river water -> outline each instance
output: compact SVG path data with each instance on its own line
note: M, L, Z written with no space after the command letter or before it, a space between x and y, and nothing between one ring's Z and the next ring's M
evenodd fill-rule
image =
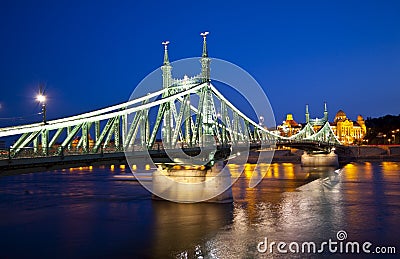
M290 252L284 255L275 249L261 254L256 247L264 242L259 248L263 248L267 237L268 242L311 242L320 243L331 239L337 241L337 231L345 231L347 235L346 241L371 242L373 246L394 246L399 254L400 220L400 162L350 163L337 172L326 168L303 168L298 164L284 163L272 164L261 183L255 188L248 188L252 165L247 165L244 173L233 186L234 204L181 204L152 200L150 195L138 182L131 180L129 171L118 167L79 168L4 177L0 177L0 258L69 258L73 257L98 258L224 258L295 257L301 258L313 256L314 254ZM334 253L324 250L321 254L329 256L355 256L344 253ZM236 173L235 168L231 168L232 173Z

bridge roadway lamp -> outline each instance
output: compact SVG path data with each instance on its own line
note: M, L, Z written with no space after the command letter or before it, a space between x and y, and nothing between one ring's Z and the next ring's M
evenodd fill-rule
M43 123L46 124L46 96L41 93L40 93L36 96L36 100L42 105L42 113Z

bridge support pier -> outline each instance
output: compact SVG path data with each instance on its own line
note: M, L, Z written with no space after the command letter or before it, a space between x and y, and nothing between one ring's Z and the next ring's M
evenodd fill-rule
M316 167L327 166L335 166L335 167L339 166L338 158L337 154L334 153L334 151L329 152L331 153L325 154L315 154L304 152L302 156L301 157L301 162L302 166Z
M153 194L153 199L160 200L168 200L181 203L209 202L214 203L229 203L233 202L233 197L231 187L231 176L229 170L221 170L222 166L222 162L218 162L213 167L197 166L175 166L171 168L164 168L160 165L158 170L153 173L153 185L154 193L161 194L162 198Z

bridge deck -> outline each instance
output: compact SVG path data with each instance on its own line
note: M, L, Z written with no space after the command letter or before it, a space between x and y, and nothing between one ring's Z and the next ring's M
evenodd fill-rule
M85 166L91 166L109 164L127 164L125 152L119 151L120 152L88 154L80 154L64 156L32 157L5 159L0 159L0 169L1 175L19 172L17 173L44 171L56 169ZM203 149L196 147L195 148L175 149L177 150L171 149L167 151L163 150L135 151L129 154L133 158L137 161L143 164L161 163L170 164L177 163L170 158L170 155L175 152L182 151L190 157L194 157L200 154ZM216 160L226 159L230 153L230 146L224 146L219 148L218 146L213 158Z

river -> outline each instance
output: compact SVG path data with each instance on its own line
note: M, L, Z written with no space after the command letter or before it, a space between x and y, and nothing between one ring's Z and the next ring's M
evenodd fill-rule
M337 241L338 231L345 231L347 235L345 241L370 242L373 248L377 246L394 247L399 251L400 223L400 162L364 162L348 164L339 170L319 168L302 168L299 164L285 163L275 163L270 166L262 182L255 188L248 188L252 165L247 165L244 173L233 186L234 203L226 204L181 204L152 200L150 194L136 181L132 181L130 172L122 167L89 167L1 177L0 184L0 258L100 258L252 258L273 256L278 257L309 257L313 254L289 251L285 254L276 250L261 251L267 238L268 242L314 242L319 244L330 239ZM349 256L346 252L334 253L325 249L321 254Z

